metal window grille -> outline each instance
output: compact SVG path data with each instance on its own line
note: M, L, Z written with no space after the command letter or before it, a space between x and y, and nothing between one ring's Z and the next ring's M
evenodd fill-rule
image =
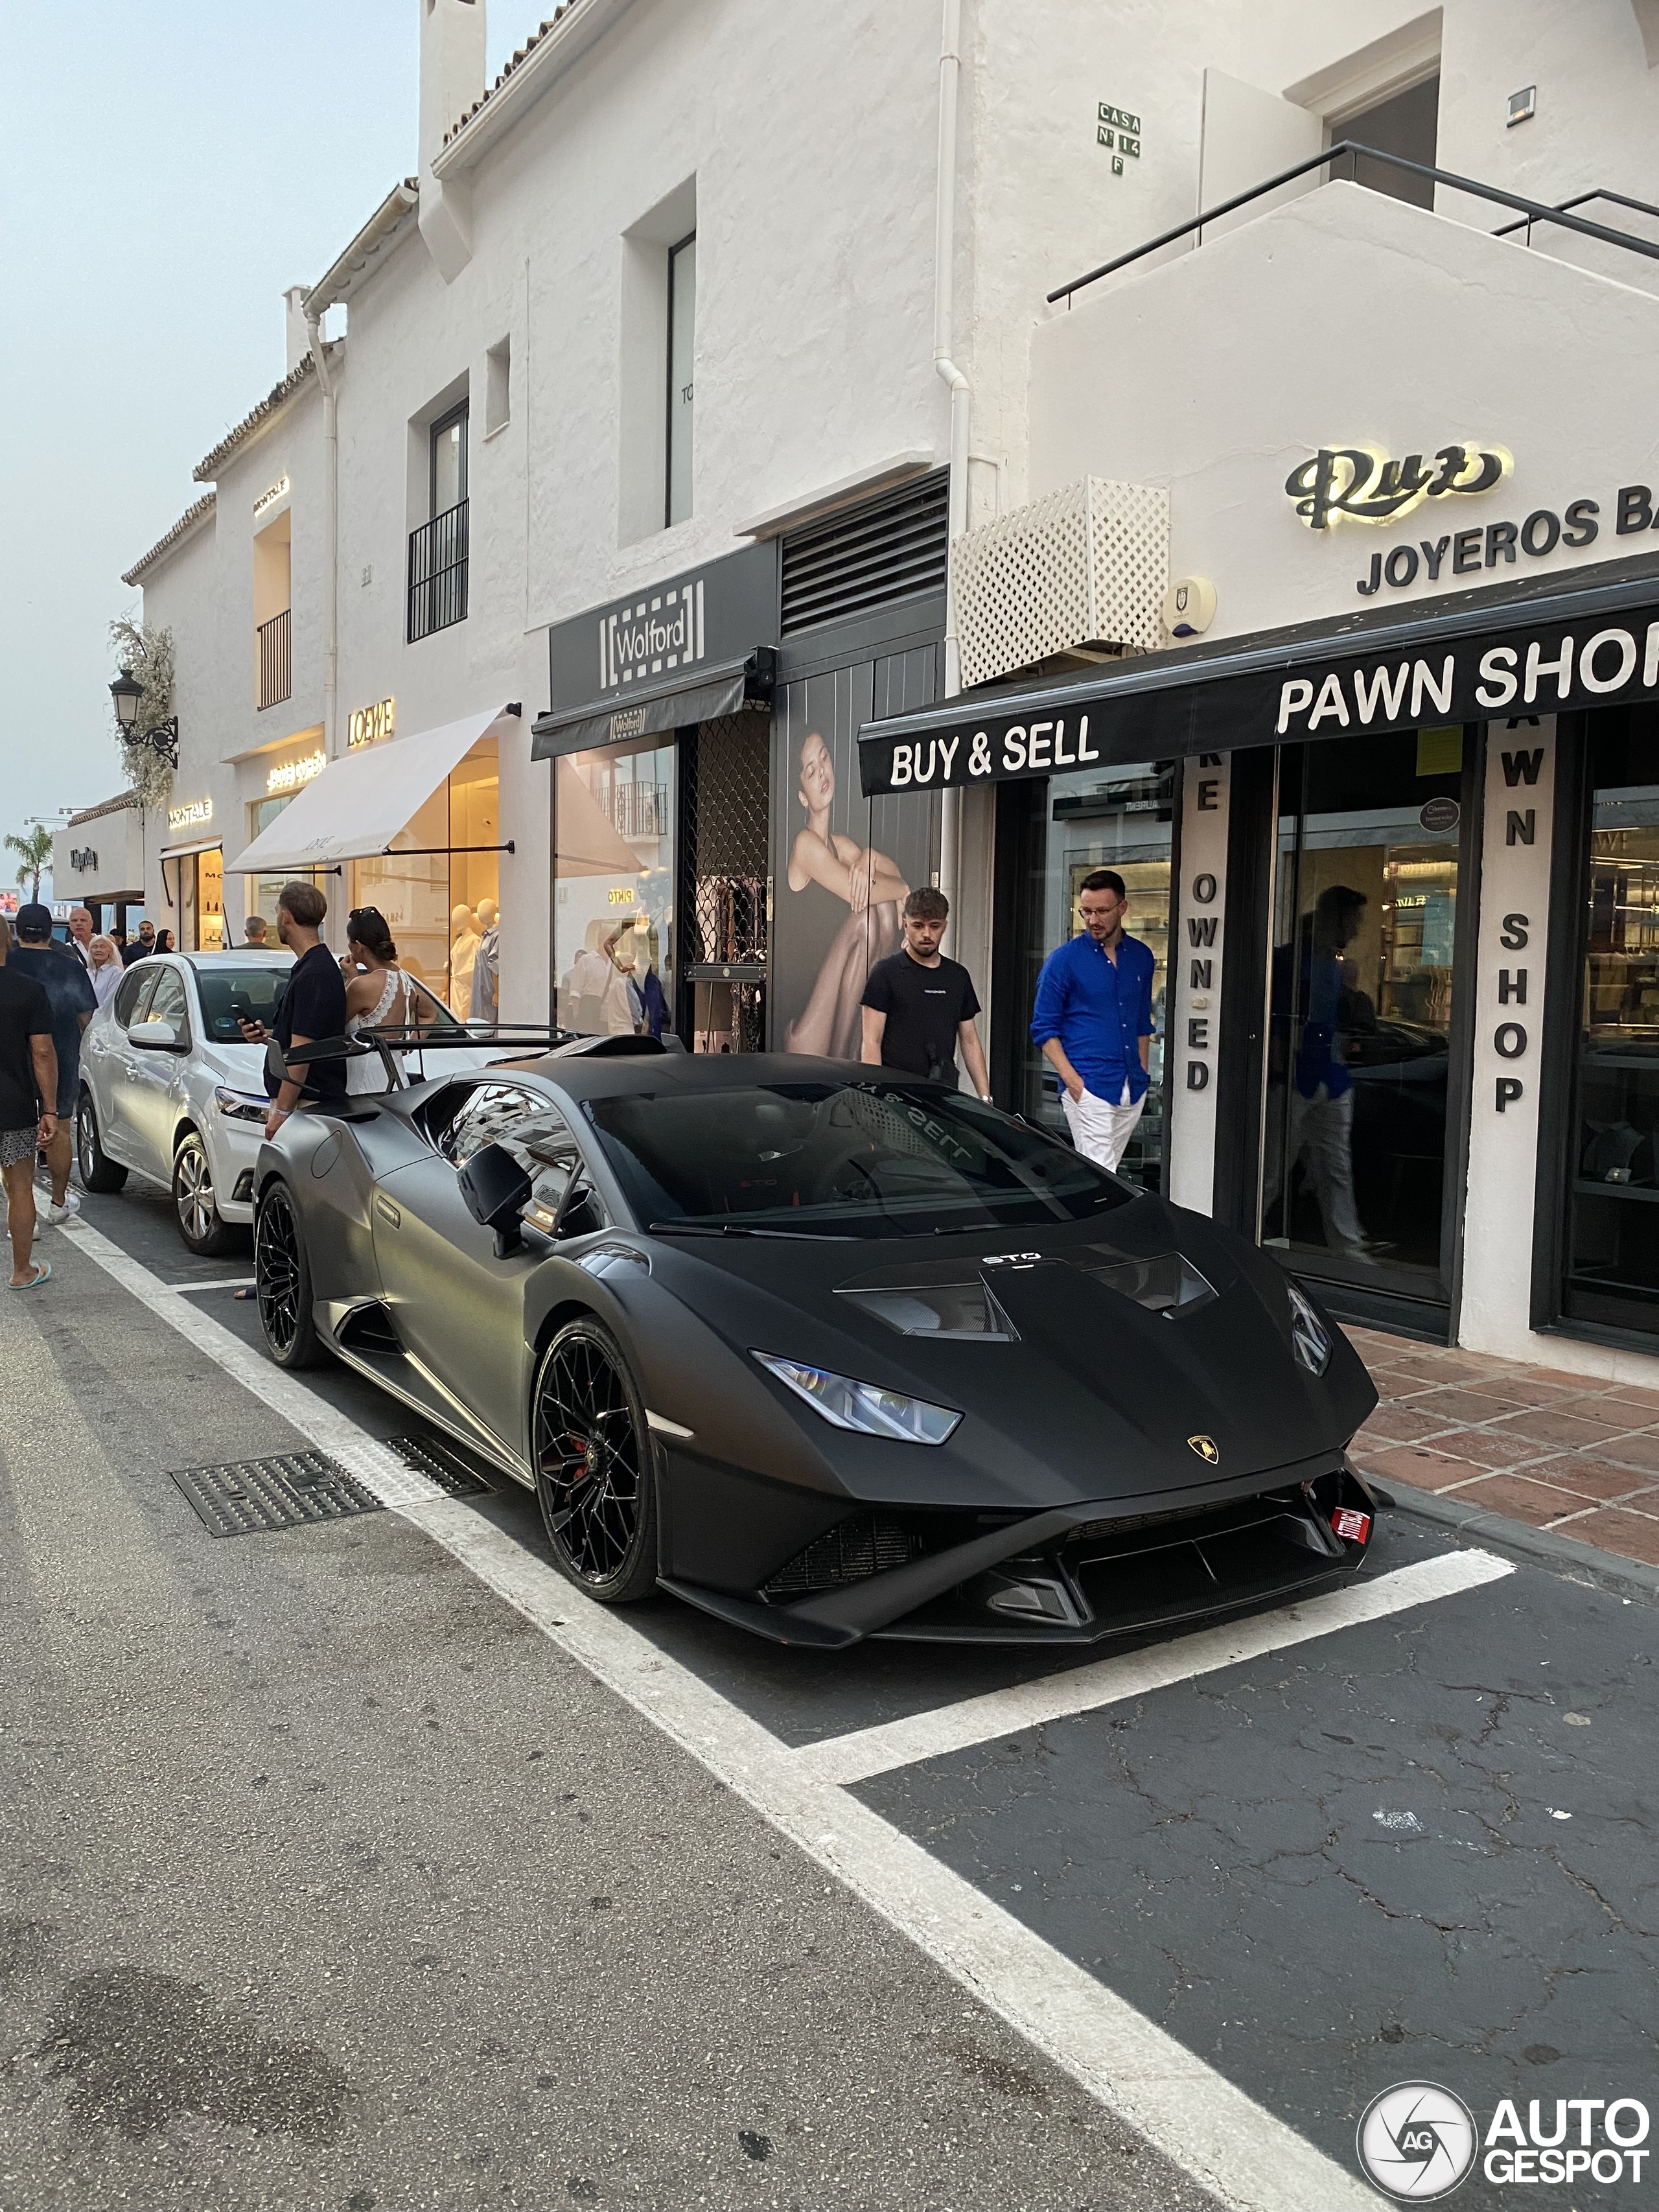
M258 668L258 707L260 711L288 700L291 694L291 611L284 610L257 627Z
M616 781L611 785L607 805L611 818L620 836L632 840L643 840L666 836L669 828L668 789L666 784Z
M706 721L699 726L691 769L684 784L685 845L692 880L690 957L691 964L760 966L768 952L767 900L770 716L752 711Z
M468 605L469 501L463 500L411 533L409 540L408 639L411 643L467 617Z
M781 568L781 634L785 636L822 624L843 621L901 599L945 591L948 559L948 471L939 470L890 492L842 510L783 538Z

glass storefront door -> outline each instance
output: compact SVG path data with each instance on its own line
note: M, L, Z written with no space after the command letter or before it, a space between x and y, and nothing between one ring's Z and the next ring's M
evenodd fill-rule
M1454 974L1465 783L1465 732L1459 726L1285 748L1279 756L1278 842L1261 1211L1261 1237L1298 1270L1437 1303L1449 1296L1445 1216Z
M675 746L650 735L632 743L568 755L555 763L553 845L554 1021L581 1035L660 1034L672 1025L678 955L673 937L675 866Z
M1566 1189L1563 1310L1567 1317L1659 1334L1659 708L1644 706L1596 714L1587 718L1589 807L1580 988L1581 1007Z

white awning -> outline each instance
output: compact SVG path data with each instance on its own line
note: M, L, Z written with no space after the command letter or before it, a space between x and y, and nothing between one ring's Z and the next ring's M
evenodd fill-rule
M222 836L215 835L195 840L167 844L161 848L158 858L163 860L185 857L220 848L222 843Z
M411 737L388 739L332 760L298 793L273 823L227 866L227 872L276 875L383 854L478 740L505 717L503 709L492 708ZM520 726L515 716L508 726Z

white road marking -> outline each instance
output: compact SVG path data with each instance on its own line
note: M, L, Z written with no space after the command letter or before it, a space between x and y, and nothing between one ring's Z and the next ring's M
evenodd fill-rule
M179 1282L170 1286L185 1294L254 1286L255 1278L248 1277L218 1279L204 1281L189 1280Z
M897 1768L1129 1698L1495 1581L1515 1571L1510 1563L1481 1550L1454 1551L1261 1616L1182 1637L1174 1641L797 1749L796 1762L819 1779L845 1785Z
M1241 2212L1376 2212L1379 2200L1364 2184L1042 1938L836 1784L812 1772L799 1755L679 1662L664 1655L620 1614L587 1601L545 1559L397 1463L396 1483L420 1484L427 1497L382 1494L392 1505L573 1659L659 1729L969 1991L1226 2206ZM373 1488L393 1487L392 1455L297 1380L279 1370L99 1233L82 1226L74 1239L89 1259L320 1449L327 1450Z

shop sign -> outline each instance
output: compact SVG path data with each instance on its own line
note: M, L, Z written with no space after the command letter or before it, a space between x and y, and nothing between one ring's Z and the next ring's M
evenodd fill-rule
M319 748L308 755L277 764L270 769L267 778L267 793L275 794L294 790L321 773L326 763L325 752Z
M290 481L287 474L283 474L256 499L253 507L253 516L257 520L290 492Z
M347 745L350 750L395 735L395 698L389 696L370 705L353 710L348 719Z
M169 809L167 814L168 830L177 831L207 823L212 819L213 806L211 797L191 800Z
M768 540L647 587L550 629L550 713L556 714L615 700L621 705L637 691L673 689L684 677L742 660L760 647L775 643L778 627L778 553L776 542Z
M96 872L99 866L99 854L94 848L82 848L70 849L70 857L71 866L76 872Z
M1425 467L1420 452L1397 462L1373 447L1323 449L1291 471L1284 488L1299 517L1313 530L1327 530L1343 519L1382 525L1399 520L1425 500L1451 495L1475 495L1491 491L1513 470L1513 459L1506 450L1451 442L1434 453L1434 466Z

